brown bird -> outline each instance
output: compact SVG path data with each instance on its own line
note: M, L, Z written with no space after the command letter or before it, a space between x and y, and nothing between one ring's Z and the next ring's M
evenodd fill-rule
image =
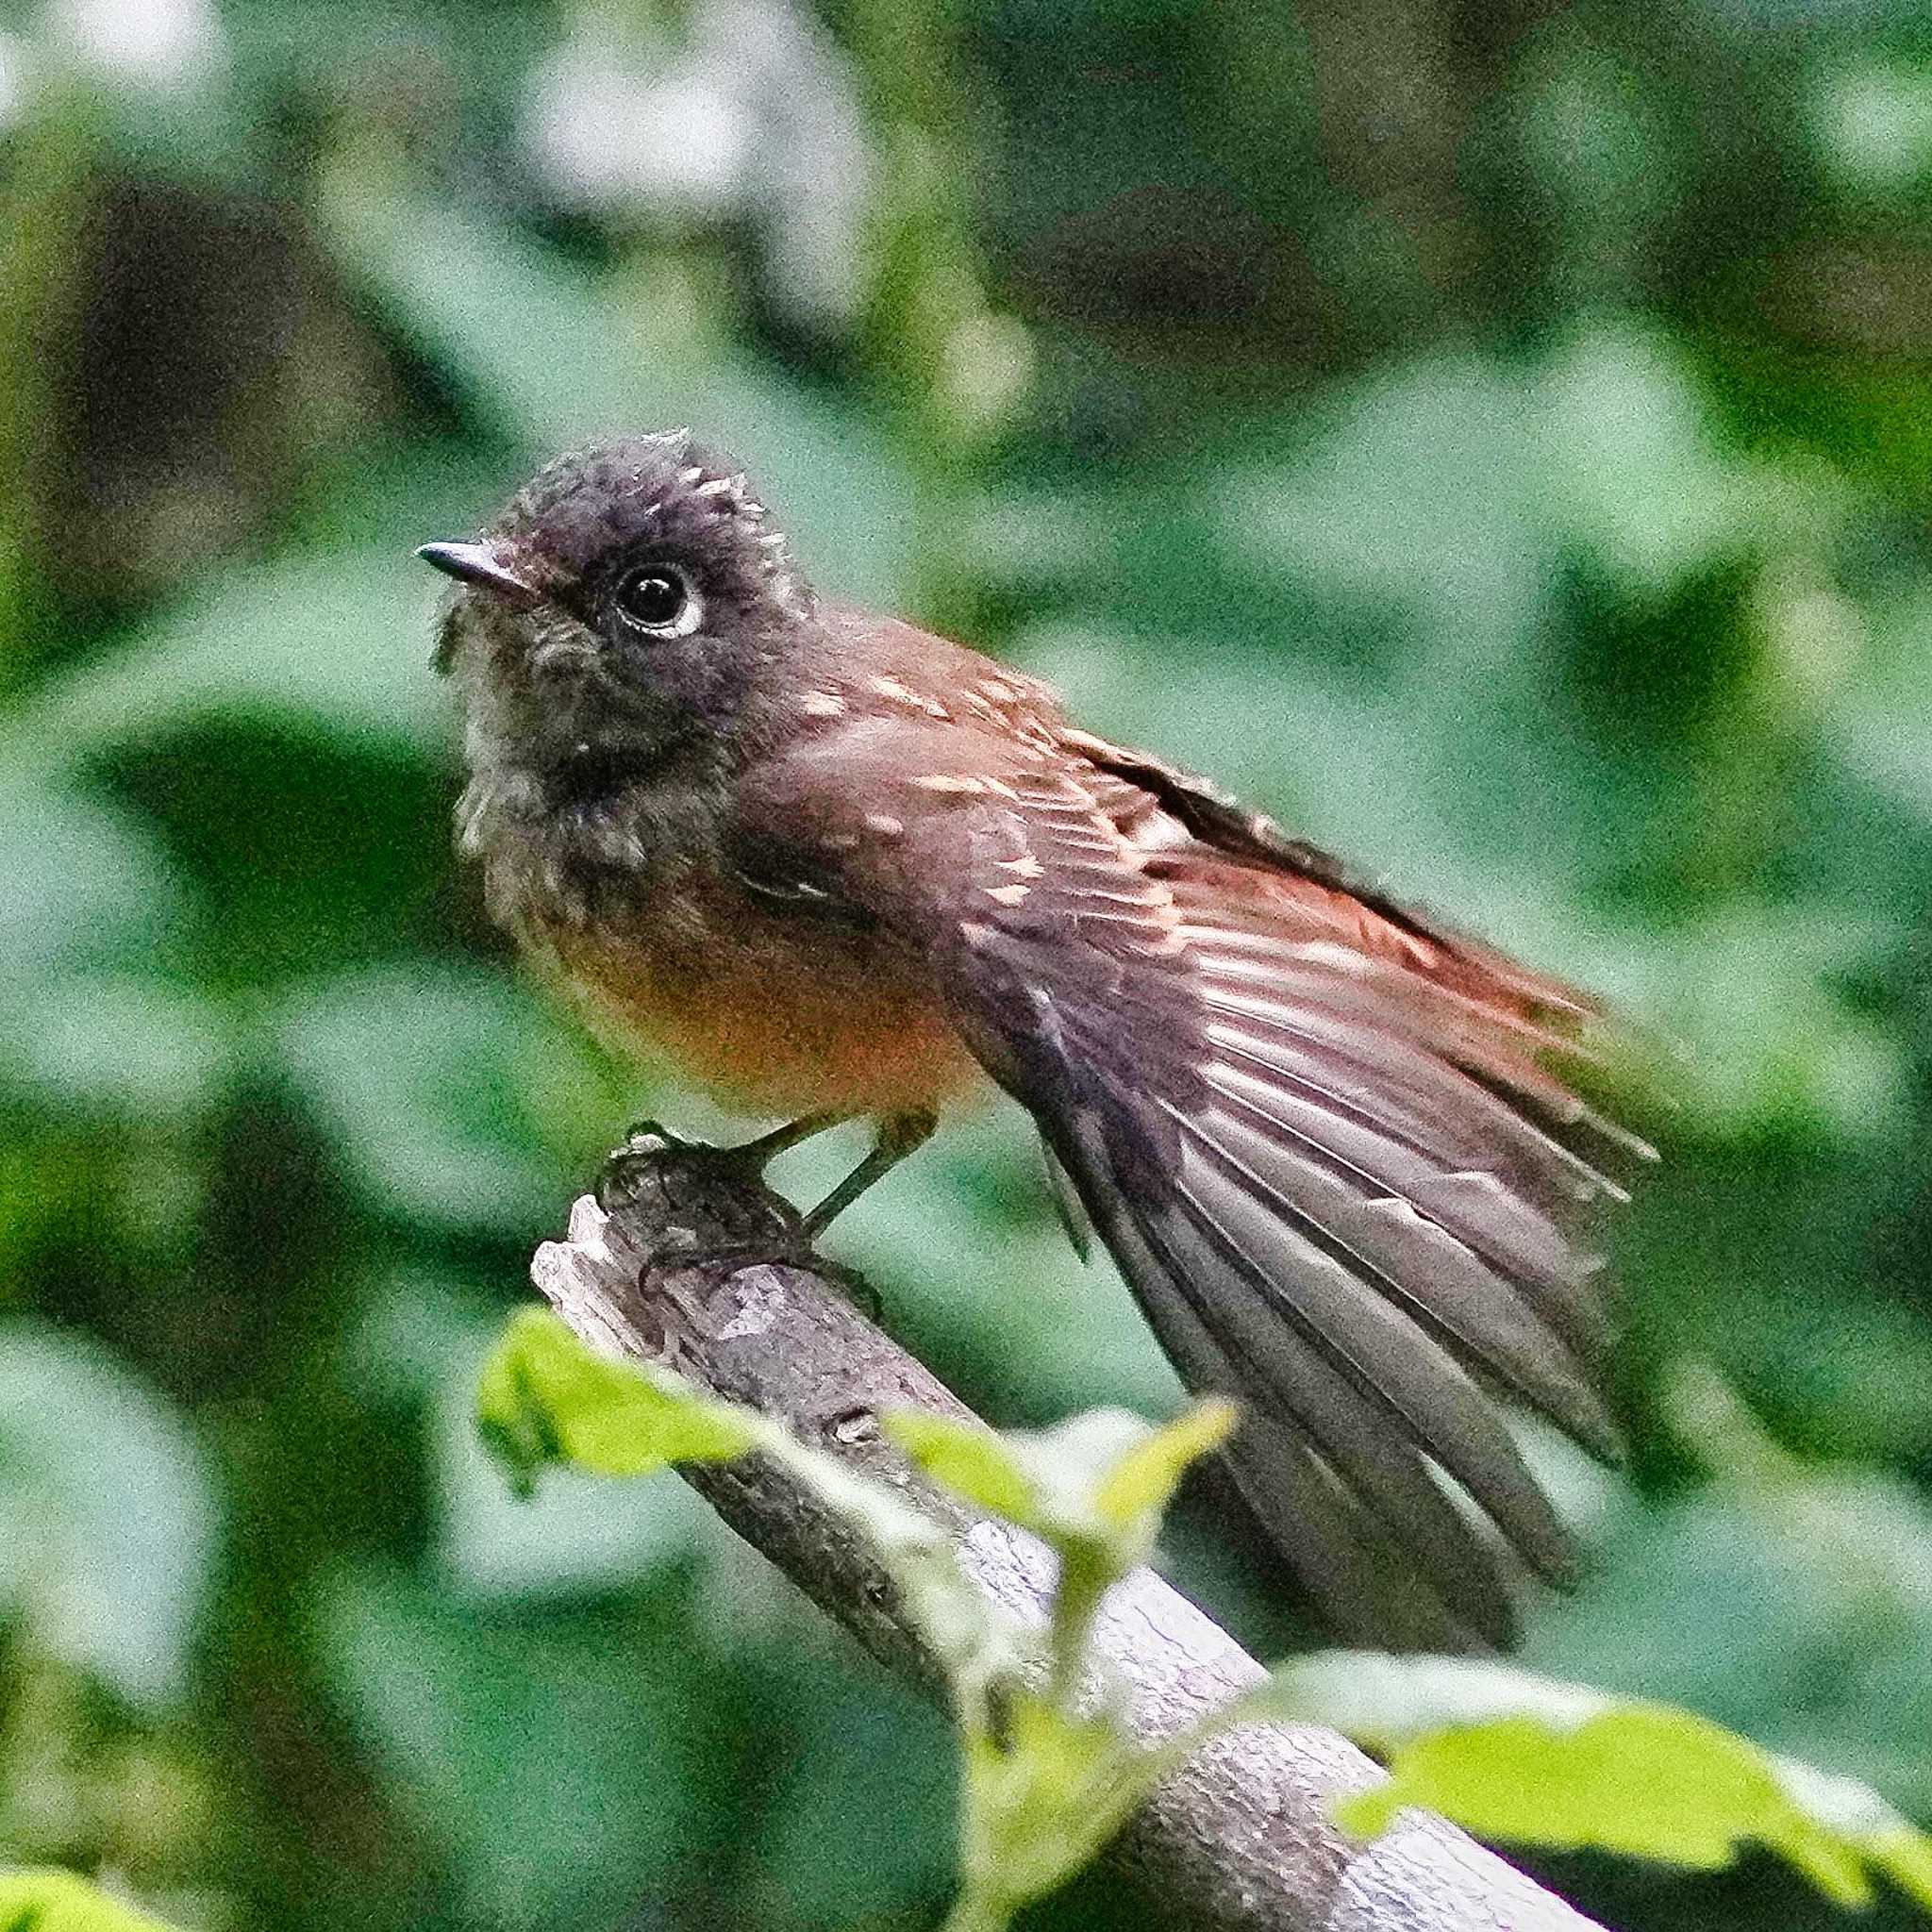
M461 848L481 859L489 908L619 1045L661 1053L730 1103L800 1120L751 1146L759 1158L842 1117L880 1121L875 1150L807 1221L814 1231L932 1131L938 1108L991 1076L1033 1115L1061 1189L1098 1230L1187 1385L1238 1397L1246 1417L1225 1456L1240 1498L1332 1624L1411 1647L1507 1643L1515 1629L1514 1553L1550 1580L1574 1576L1574 1543L1528 1470L1493 1396L1524 1404L1605 1457L1618 1441L1596 1389L1607 1334L1579 1218L1619 1189L1604 1169L1641 1144L1588 1108L1554 1066L1574 1066L1598 1013L1591 1000L1348 879L1334 861L1183 770L1074 727L1049 688L918 627L819 600L738 468L677 434L619 440L552 462L475 541L427 544L417 554L456 579L435 656L465 693L470 779L458 810Z

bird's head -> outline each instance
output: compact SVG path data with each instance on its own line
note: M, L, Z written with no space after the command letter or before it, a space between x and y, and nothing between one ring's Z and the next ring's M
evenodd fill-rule
M728 732L758 671L816 611L815 598L740 469L680 432L619 439L560 457L537 474L475 538L425 543L416 555L458 582L441 614L434 663L458 678L468 699L473 754L499 751L533 766L623 756L641 764L684 741Z

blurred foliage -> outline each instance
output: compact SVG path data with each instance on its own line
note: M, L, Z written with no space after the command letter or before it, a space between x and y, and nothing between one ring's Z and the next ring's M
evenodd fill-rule
M642 1110L705 1127L703 1109L603 1060L512 972L447 854L454 735L425 658L432 589L407 552L466 525L543 455L590 427L689 423L745 458L824 586L941 622L1068 686L1085 720L1206 767L1396 886L1608 992L1675 1052L1665 1164L1619 1227L1630 1477L1545 1461L1597 1549L1591 1581L1534 1619L1537 1667L1679 1703L1932 1815L1932 1038L1924 920L1932 873L1932 8L1853 0L1341 0L1272 9L1182 0L825 0L458 5L458 0L46 0L0 21L0 1856L102 1873L164 1920L198 1927L913 1927L942 1908L954 1859L944 1727L850 1652L674 1485L556 1484L520 1512L468 1436L468 1391L493 1324L614 1131ZM1013 1121L999 1112L950 1133L840 1228L906 1341L1000 1421L1040 1424L1099 1403L1165 1411L1174 1386L1110 1275L1066 1254ZM1642 1930L1836 1924L1771 1860L1668 1878L1579 1853L1542 1869L1590 1910ZM1201 1514L1171 1526L1174 1569L1269 1652L1297 1630ZM1116 1922L1099 1884L1035 1913L1041 1926ZM1714 1424L1687 1360L1740 1391Z

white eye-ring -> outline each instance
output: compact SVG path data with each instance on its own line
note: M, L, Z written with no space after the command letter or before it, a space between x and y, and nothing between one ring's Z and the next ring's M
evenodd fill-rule
M625 625L657 638L674 638L688 635L697 628L703 618L703 602L686 570L674 563L659 561L634 566L616 582L610 599Z

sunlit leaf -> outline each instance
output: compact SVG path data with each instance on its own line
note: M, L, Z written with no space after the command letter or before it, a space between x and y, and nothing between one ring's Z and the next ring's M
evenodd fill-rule
M689 1388L670 1372L595 1356L550 1310L527 1307L515 1312L481 1371L476 1400L478 1422L486 1439L516 1480L528 1483L546 1463L562 1459L597 1474L626 1477L650 1474L675 1462L727 1460L758 1447L760 1432L739 1410Z
M442 1573L463 1587L488 1595L539 1593L615 1586L688 1558L704 1545L711 1520L707 1504L678 1482L625 1483L607 1481L575 1461L549 1465L533 1493L520 1496L505 1481L503 1465L477 1426L475 1391L478 1352L474 1337L444 1364L445 1378L428 1417L437 1515L436 1555Z
M1381 370L1337 393L1314 421L1310 447L1224 480L1220 497L1230 552L1258 568L1312 580L1325 606L1391 605L1408 620L1411 643L1440 657L1456 655L1492 666L1531 625L1543 585L1545 536L1538 525L1544 451L1533 396L1517 370L1490 356L1439 353Z
M1239 1422L1236 1407L1225 1400L1212 1399L1195 1404L1181 1416L1121 1456L1101 1476L1094 1490L1094 1504L1102 1517L1125 1531L1148 1516L1159 1517L1191 1465L1226 1441Z
M0 1871L0 1926L10 1932L174 1932L164 1922L132 1907L75 1874L49 1868Z
M1054 1889L1090 1861L1119 1827L1154 1777L1151 1762L1135 1755L1109 1716L1081 1716L1023 1690L1003 1704L999 1732L969 1740L964 1771L969 1788L960 1863L966 1887L1009 1908Z
M1781 1756L1832 1763L1918 1812L1932 1799L1922 1746L1932 1724L1932 1513L1918 1490L1887 1471L1802 1459L1782 1449L1715 1375L1679 1364L1666 1388L1677 1437L1713 1474L1710 1483L1663 1503L1625 1504L1608 1522L1588 1591L1541 1618L1529 1640L1534 1667L1549 1675L1586 1677L1614 1692L1668 1699L1754 1735ZM1790 1311L1795 1344L1837 1355L1845 1347L1811 1309ZM1748 1304L1753 1329L1769 1329L1773 1308ZM1703 1634L1695 1643L1676 1641L1687 1626Z
M1899 797L1921 824L1932 824L1932 596L1921 591L1861 613L1869 638L1855 675L1846 675L1833 691L1826 724L1854 771Z
M1039 1504L1033 1482L1003 1437L980 1425L914 1410L894 1411L883 1419L883 1429L935 1480L957 1494L1009 1521L1030 1526L1039 1520Z
M961 1687L977 1686L1010 1666L1019 1645L1008 1621L961 1571L946 1531L886 1484L856 1472L754 1412L700 1392L665 1368L607 1359L592 1353L548 1309L526 1307L514 1314L483 1368L477 1397L478 1426L516 1486L525 1489L547 1465L562 1460L601 1475L643 1475L676 1462L726 1460L756 1450L778 1463L869 1542L894 1577L908 1613ZM573 1215L572 1241L593 1247L603 1213L585 1200Z
M1159 1514L1189 1464L1224 1441L1236 1418L1231 1404L1210 1402L1198 1405L1163 1429L1116 1408L1089 1411L1045 1431L993 1431L910 1410L886 1416L885 1428L934 1479L976 1504L1060 1547L1080 1544L1105 1549L1115 1573L1143 1558L1158 1528Z
M480 1367L502 1334L503 1312L476 1283L441 1270L411 1263L371 1280L343 1355L341 1376L355 1399L421 1419L434 1526L434 1573L478 1598L530 1597L622 1585L690 1557L704 1545L708 1507L682 1483L614 1483L562 1462L549 1465L532 1494L516 1496L477 1427L476 1391Z
M1355 1738L1388 1761L1390 1779L1337 1807L1341 1823L1365 1834L1383 1830L1405 1805L1436 1809L1480 1836L1566 1850L1592 1848L1705 1871L1726 1867L1753 1841L1778 1853L1838 1903L1857 1905L1871 1898L1870 1870L1881 1870L1932 1906L1932 1844L1869 1789L1785 1759L1689 1710L1544 1679L1492 1662L1334 1651L1284 1666L1247 1707L1250 1714L1327 1724Z

